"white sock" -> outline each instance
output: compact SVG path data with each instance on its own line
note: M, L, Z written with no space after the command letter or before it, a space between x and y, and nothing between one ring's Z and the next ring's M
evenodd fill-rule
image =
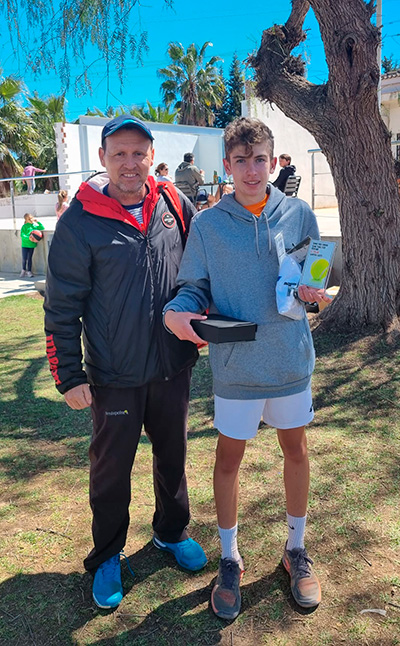
M238 526L237 524L230 529L223 529L218 526L218 530L221 542L222 552L222 559L226 558L230 558L238 562L239 562L240 558L240 554L238 550L237 539L237 534Z
M287 513L288 535L287 545L286 549L291 550L295 548L304 548L304 536L305 532L306 520L307 516L301 517L294 517Z

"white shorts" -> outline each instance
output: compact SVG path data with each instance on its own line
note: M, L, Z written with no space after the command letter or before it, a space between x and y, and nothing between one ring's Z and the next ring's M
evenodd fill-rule
M308 424L314 419L314 413L312 401L311 386L306 390L300 393L288 396L268 399L242 400L225 399L215 395L214 400L215 411L214 426L222 434L233 439L247 440L256 436L261 419L267 424L278 429L286 429L297 428Z

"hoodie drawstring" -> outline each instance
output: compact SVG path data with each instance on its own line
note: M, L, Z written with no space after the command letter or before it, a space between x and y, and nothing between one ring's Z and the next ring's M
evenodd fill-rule
M260 257L259 241L258 222L259 218L253 215L253 219L255 227L256 249L258 257ZM272 248L271 233L267 215L264 211L263 213L267 227L268 235L268 247L270 253Z
M271 233L268 220L268 218L266 212L264 212L264 215L267 227L268 233L269 251L270 253L272 248Z
M258 219L257 217L253 215L253 219L255 227L256 246L256 249L258 257L260 257L259 241L258 224Z

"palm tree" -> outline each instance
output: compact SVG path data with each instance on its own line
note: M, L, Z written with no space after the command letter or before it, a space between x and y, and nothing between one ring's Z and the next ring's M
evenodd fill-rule
M49 174L58 172L56 141L54 127L55 123L61 122L65 122L65 99L64 95L57 96L53 95L44 99L39 97L36 91L33 96L28 98L29 104L28 110L31 118L35 125L39 137L37 154L35 156L35 162L41 168L45 168ZM45 186L51 190L58 185L56 180L52 179L48 179ZM23 157L23 162L28 161Z
M111 107L107 108L106 112L101 111L99 108L87 109L86 116L94 116L114 118L126 113L130 114L144 121L168 123L174 123L179 112L178 110L172 110L171 112L170 107L154 106L148 101L146 101L147 107L134 105L130 106L120 106L116 108Z
M113 118L121 115L130 111L123 106L120 106L116 108L109 106L105 112L100 109L96 107L92 108L87 108L85 116L95 116L112 119ZM79 118L74 122L75 123L79 123Z
M179 113L179 109L171 110L169 106L165 107L159 106L155 107L148 101L146 100L147 108L143 107L132 106L130 110L131 114L145 121L155 122L170 123L174 123Z
M185 51L181 43L169 43L167 52L172 61L169 66L158 70L158 75L165 79L161 85L161 89L164 103L168 107L174 104L174 108L180 110L179 119L179 124L197 125L201 126L212 125L214 121L214 109L221 107L224 90L216 63L222 60L219 56L212 57L206 64L204 60L207 46L212 46L211 42L205 42L200 50L193 42Z
M1 77L2 70L0 68L0 177L10 177L23 174L23 167L19 160L22 156L35 158L38 152L38 146L37 142L39 138L32 119L20 102L20 97L26 92L22 80L15 76ZM8 183L0 182L0 195L4 195L9 189Z

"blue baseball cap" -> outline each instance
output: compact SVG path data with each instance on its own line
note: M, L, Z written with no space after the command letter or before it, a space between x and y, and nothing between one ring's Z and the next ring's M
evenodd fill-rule
M152 141L155 140L151 132L147 126L141 121L135 117L129 114L123 114L109 121L104 127L102 131L101 141L103 142L106 138L114 133L121 128L132 128L136 129L140 131Z

